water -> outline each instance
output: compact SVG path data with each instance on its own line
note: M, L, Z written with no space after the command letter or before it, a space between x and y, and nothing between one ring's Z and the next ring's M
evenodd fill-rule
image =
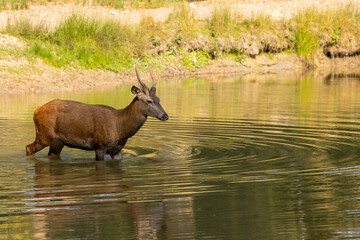
M118 108L123 108L133 99L129 88L91 92L0 96L0 239L332 239L360 239L360 162L360 78L355 75L341 75L324 78L305 77L301 79L288 79L258 78L246 79L237 77L214 80L202 79L159 81L158 94L164 107L171 119L165 123L151 118L140 131L127 143L124 161L120 162L108 158L103 162L95 162L93 152L64 148L61 160L47 158L47 150L40 151L35 157L25 157L25 146L34 140L34 127L32 121L32 112L38 106L54 98L72 99L90 103L106 104Z

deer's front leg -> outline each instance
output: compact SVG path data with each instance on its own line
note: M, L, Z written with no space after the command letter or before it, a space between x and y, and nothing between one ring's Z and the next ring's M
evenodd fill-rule
M102 149L99 149L95 150L96 157L96 161L103 161L105 156L105 151Z

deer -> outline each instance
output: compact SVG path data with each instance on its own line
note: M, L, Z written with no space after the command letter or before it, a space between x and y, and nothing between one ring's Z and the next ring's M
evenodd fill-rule
M137 63L135 67L136 76L138 81L138 87L132 86L131 91L135 96L133 100L128 106L123 109L116 109L112 107L104 105L95 105L83 103L75 101L55 99L35 109L33 117L35 126L36 136L34 142L26 146L26 155L31 156L44 148L50 146L48 156L59 156L64 146L85 150L91 150L95 151L95 159L98 161L103 161L106 154L110 155L112 159L122 159L122 150L128 139L136 134L146 121L148 116L156 118L162 121L167 121L169 117L160 104L160 100L156 95L156 86L157 82L149 64L149 71L153 84L150 89L141 79L138 70Z

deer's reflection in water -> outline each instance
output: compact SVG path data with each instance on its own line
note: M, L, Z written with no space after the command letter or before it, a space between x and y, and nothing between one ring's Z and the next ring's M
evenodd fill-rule
M152 189L146 189L142 192L141 188L136 188L137 180L127 176L126 171L121 168L118 161L92 162L71 164L56 160L43 161L35 160L35 180L33 204L35 209L33 218L34 238L39 239L53 239L60 236L62 237L91 238L91 236L117 237L123 239L178 239L194 239L194 220L193 201L192 197L159 198L155 196L147 196Z

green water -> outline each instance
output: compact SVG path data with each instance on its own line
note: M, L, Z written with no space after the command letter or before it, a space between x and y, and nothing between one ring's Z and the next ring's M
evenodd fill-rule
M0 96L0 239L255 239L360 239L360 162L360 80L358 76L345 75L322 78L306 77L299 79L244 79L236 77L213 80L199 79L159 81L158 92L162 105L171 118L165 123L151 118L136 135L127 142L123 162L112 160L108 157L105 162L95 162L93 152L64 148L60 160L47 158L47 148L33 157L25 157L25 146L34 140L33 109L55 98L71 99L89 103L104 104L123 109L132 99L130 86L121 89L72 93L16 95Z

